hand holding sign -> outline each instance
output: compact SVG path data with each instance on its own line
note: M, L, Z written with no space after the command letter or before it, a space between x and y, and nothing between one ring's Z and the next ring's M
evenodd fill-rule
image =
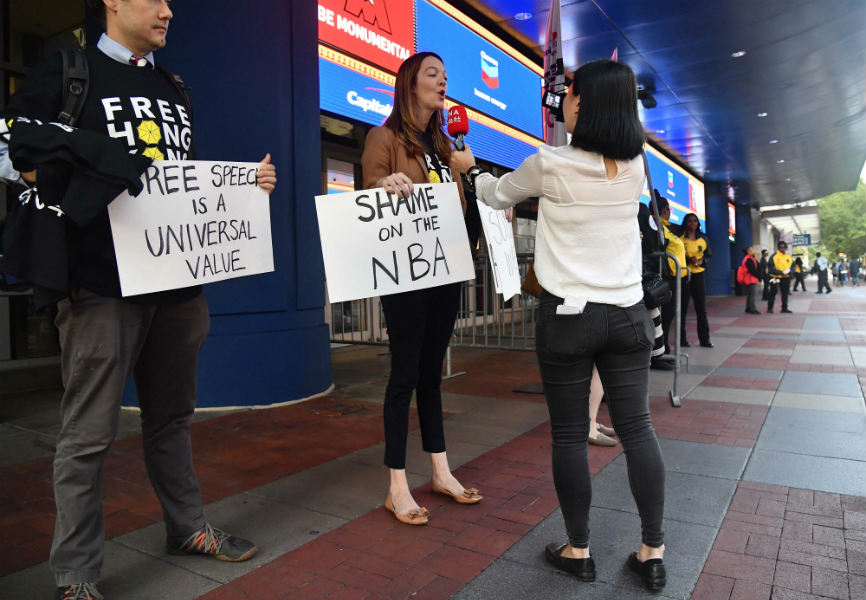
M407 198L413 193L413 183L408 176L401 172L398 172L382 178L377 183L377 187L383 187L387 193Z
M273 189L275 171L266 170L263 183L259 178L263 163L225 163L205 161L155 161L142 176L144 190L134 198L125 191L108 206L122 293L127 296L185 287L273 271L268 188Z
M256 174L257 184L269 194L273 193L277 179L275 174L276 172L276 167L271 162L271 157L269 153L267 153L260 163Z
M416 184L407 196L391 194L382 188L337 194L316 196L316 205L330 302L337 302L433 287L473 279L475 274L456 183Z

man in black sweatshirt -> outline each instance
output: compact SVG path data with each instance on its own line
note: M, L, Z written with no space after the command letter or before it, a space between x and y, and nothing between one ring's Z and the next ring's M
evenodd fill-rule
M69 219L67 244L69 276L68 296L59 302L56 323L60 333L62 377L65 389L61 405L61 424L54 463L54 488L57 513L50 563L58 587L57 598L102 599L96 588L104 557L104 529L101 494L102 463L116 434L122 393L130 374L134 376L141 414L142 439L147 472L162 507L167 533L167 552L174 554L203 554L227 561L248 560L258 549L252 542L227 534L205 522L200 487L192 464L189 423L195 407L197 356L209 330L209 311L199 286L122 299L107 210L103 207L85 221ZM106 33L85 51L89 67L89 91L76 127L103 134L104 144L118 146L120 154L145 156L154 159L195 159L191 106L171 75L155 67L153 52L165 45L168 25L173 15L166 0L86 0L106 27ZM5 122L12 123L9 150L13 163L36 168L20 175L25 182L33 183L58 171L31 154L23 164L16 158L15 117L55 122L62 103L62 65L57 55L36 69L3 111ZM270 194L277 179L268 154L258 168L257 183ZM77 181L83 204L91 197L87 185L74 178L82 168L77 164L66 169L70 182ZM17 175L0 147L0 173Z

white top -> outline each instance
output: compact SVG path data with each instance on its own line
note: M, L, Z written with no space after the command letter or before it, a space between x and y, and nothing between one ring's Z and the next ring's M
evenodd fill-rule
M639 303L643 297L641 278L641 247L637 217L639 201L646 180L641 155L629 160L617 160L618 175L608 180L602 155L569 146L553 147L542 145L537 154L528 157L518 169L499 178L483 172L476 179L477 197L492 208L501 209L512 206L531 197L539 197L534 270L540 285L554 296L584 298L588 301L625 307Z

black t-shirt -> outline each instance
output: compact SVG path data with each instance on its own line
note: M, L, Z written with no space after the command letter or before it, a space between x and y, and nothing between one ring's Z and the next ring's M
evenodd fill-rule
M156 160L167 159L195 159L192 129L192 116L186 107L185 99L164 73L149 67L139 67L115 61L93 45L85 50L89 69L89 91L76 127L102 133L125 142L130 153L138 153ZM121 297L115 253L107 210L103 210L83 228L68 222L70 278L72 288L81 287L104 296ZM56 121L62 102L62 58L57 54L47 59L29 75L23 88L12 97L3 111L4 115L20 115L45 121ZM164 303L177 302L192 298L200 292L200 286L128 298L134 301Z
M425 131L420 136L420 141L424 150L424 162L428 172L428 181L431 183L444 183L454 181L450 167L441 160L439 156L435 153L432 136L430 133Z
M424 162L428 172L428 182L433 183L450 182L454 180L450 167L441 160L434 150L432 135L428 132L424 132L419 136L424 152ZM471 249L474 255L482 229L479 211L477 206L475 194L468 190L464 183L462 175L458 180L458 185L463 186L466 203L466 211L464 215L464 220Z

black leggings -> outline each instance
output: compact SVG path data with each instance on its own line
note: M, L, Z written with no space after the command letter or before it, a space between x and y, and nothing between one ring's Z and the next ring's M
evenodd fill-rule
M690 297L693 301L697 318L697 327L699 342L705 344L710 343L710 334L706 306L706 296L705 271L698 273L692 273L688 281L684 283L682 288L681 327L681 336L682 340L686 340L686 321Z
M460 283L380 297L386 320L391 356L391 371L384 402L385 465L393 469L404 469L408 434L409 409L413 391L415 391L423 448L427 453L445 452L441 395L441 376L443 362L453 329L459 305Z
M625 449L630 487L641 518L643 543L651 547L661 547L664 541L662 531L665 471L660 448L651 422L648 405L649 361L654 339L654 327L642 302L627 308L589 302L580 315L556 315L556 308L563 300L543 291L537 325L537 354L551 421L553 477L570 544L577 548L587 548L589 537L588 519L592 493L587 451L589 427L588 400L593 363L597 366L606 395L612 423Z

